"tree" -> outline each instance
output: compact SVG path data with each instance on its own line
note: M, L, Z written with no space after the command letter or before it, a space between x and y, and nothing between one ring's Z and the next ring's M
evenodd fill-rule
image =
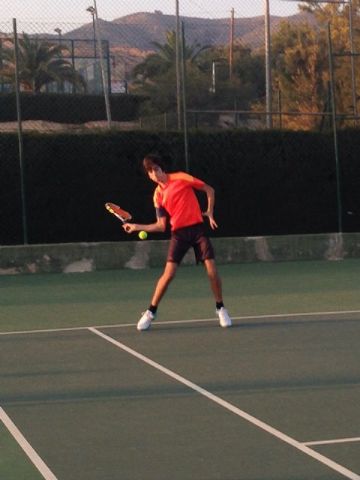
M273 56L275 60L273 81L282 94L282 104L283 110L304 114L300 116L285 116L283 120L284 125L289 128L311 129L319 125L319 116L311 115L323 112L327 106L329 85L329 65L326 32L322 30L317 30L308 24L294 26L287 22L282 22L278 32L272 39L273 51Z
M71 62L62 56L64 51L68 51L67 47L59 43L54 43L35 37L31 37L25 33L19 40L19 80L20 84L24 90L34 93L40 93L45 86L53 82L68 82L83 91L86 91L86 82L82 75L75 70ZM0 74L8 83L15 83L14 39L9 39L9 45L3 46L2 53L2 66L0 69Z
M185 44L184 49L184 55L186 71L186 87L187 105L192 109L218 109L222 110L247 109L253 100L264 94L264 62L263 55L253 55L250 49L239 44L234 46L234 59L233 76L230 82L228 59L228 47L212 47L195 44L190 46ZM153 43L158 52L148 56L145 61L135 67L132 73L134 80L131 91L146 95L151 99L147 106L147 113L171 111L176 109L176 41L175 32L167 32L166 44ZM214 62L215 63L216 91L212 90Z
M166 34L166 44L161 44L157 42L153 42L153 46L157 49L157 53L148 55L145 60L134 68L132 74L135 79L135 82L140 83L150 82L170 70L175 70L176 66L176 35L175 31L168 31ZM191 46L184 44L184 61L190 64L197 65L198 59L201 53L211 47L207 46L202 46L197 43Z
M358 31L360 0L356 0L340 2L317 3L316 0L307 2L299 8L313 14L316 25L293 27L283 25L278 34L273 37L273 45L276 44L274 55L277 59L275 77L285 97L294 99L297 95L298 108L305 111L319 111L326 106L329 89L329 51L327 35L328 25L330 24L333 53L333 61L335 84L336 110L340 114L354 114L353 93L357 96L356 88L360 83L358 60L354 57L355 86L352 81L352 60L350 55L352 43L355 51L359 51L360 45L358 35L354 35ZM299 68L296 72L295 65L290 67L291 62L295 60L297 54L299 58ZM353 35L350 36L350 17L353 24ZM287 70L281 69L284 65L284 60L287 64ZM292 102L291 106L296 108L296 103ZM348 10L352 4L352 11ZM313 101L311 106L311 93Z
M139 93L148 97L149 101L143 105L143 111L147 114L161 113L175 111L177 102L176 95L176 35L174 31L169 31L166 35L166 44L161 44L157 42L152 43L158 52L148 55L144 61L136 66L132 72L133 81L130 90L134 93ZM188 103L195 107L201 105L204 97L208 92L210 84L209 79L201 70L200 65L200 60L202 53L208 49L208 46L202 46L197 43L193 45L184 44L184 62L186 71L187 85L186 92Z

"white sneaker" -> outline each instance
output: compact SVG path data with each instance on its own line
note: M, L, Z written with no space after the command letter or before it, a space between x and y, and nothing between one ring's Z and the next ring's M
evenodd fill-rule
M137 325L137 330L142 331L147 330L150 328L152 320L156 319L155 318L155 315L149 310L145 310L147 311L143 312L142 316L138 322Z
M233 326L232 325L232 321L225 307L221 307L220 309L216 309L216 314L218 315L219 319L220 326L225 328Z

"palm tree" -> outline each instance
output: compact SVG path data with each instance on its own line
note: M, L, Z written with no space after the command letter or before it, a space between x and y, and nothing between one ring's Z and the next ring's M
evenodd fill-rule
M52 82L68 82L84 91L86 90L86 82L82 75L76 71L72 64L67 59L62 56L64 51L68 51L67 47L59 43L54 43L34 37L28 35L24 33L22 37L19 41L19 81L24 90L34 93L40 93L43 87ZM14 42L11 38L12 45L4 46L2 52L2 65L0 69L0 74L4 79L10 83L14 83L15 77Z
M166 35L166 44L161 44L157 42L152 42L157 51L156 53L148 55L144 61L136 66L131 73L134 80L131 86L132 92L145 96L149 100L142 104L142 112L148 114L170 112L176 109L177 101L175 85L176 85L176 33L173 31L168 31ZM184 45L184 61L186 65L187 79L193 83L187 90L187 98L190 100L194 91L196 96L197 102L201 99L203 94L207 92L208 88L207 86L208 78L202 71L200 61L200 54L210 47L197 44L191 45Z
M137 79L141 78L141 83L145 83L154 79L154 78L165 74L171 70L175 70L176 62L176 35L175 31L168 31L166 34L166 43L162 44L155 42L152 43L157 50L157 52L146 57L144 61L133 68L133 76ZM184 45L184 61L196 67L199 56L202 52L211 47L207 46L202 46L197 43L192 45Z

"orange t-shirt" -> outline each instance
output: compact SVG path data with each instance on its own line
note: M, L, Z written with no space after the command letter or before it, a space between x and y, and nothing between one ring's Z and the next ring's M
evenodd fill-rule
M201 189L205 184L203 181L183 172L171 173L167 175L167 182L163 187L158 185L155 190L153 199L157 213L160 217L164 208L169 215L171 228L172 231L181 228L203 222L203 218L199 203L194 191L194 189Z

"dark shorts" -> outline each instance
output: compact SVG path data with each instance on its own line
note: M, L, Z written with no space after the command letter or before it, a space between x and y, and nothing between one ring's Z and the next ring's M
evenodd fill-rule
M205 228L203 223L201 223L178 229L172 232L168 252L167 261L180 264L187 251L192 247L195 253L196 263L203 262L208 259L214 259L214 250L210 240L205 233Z

